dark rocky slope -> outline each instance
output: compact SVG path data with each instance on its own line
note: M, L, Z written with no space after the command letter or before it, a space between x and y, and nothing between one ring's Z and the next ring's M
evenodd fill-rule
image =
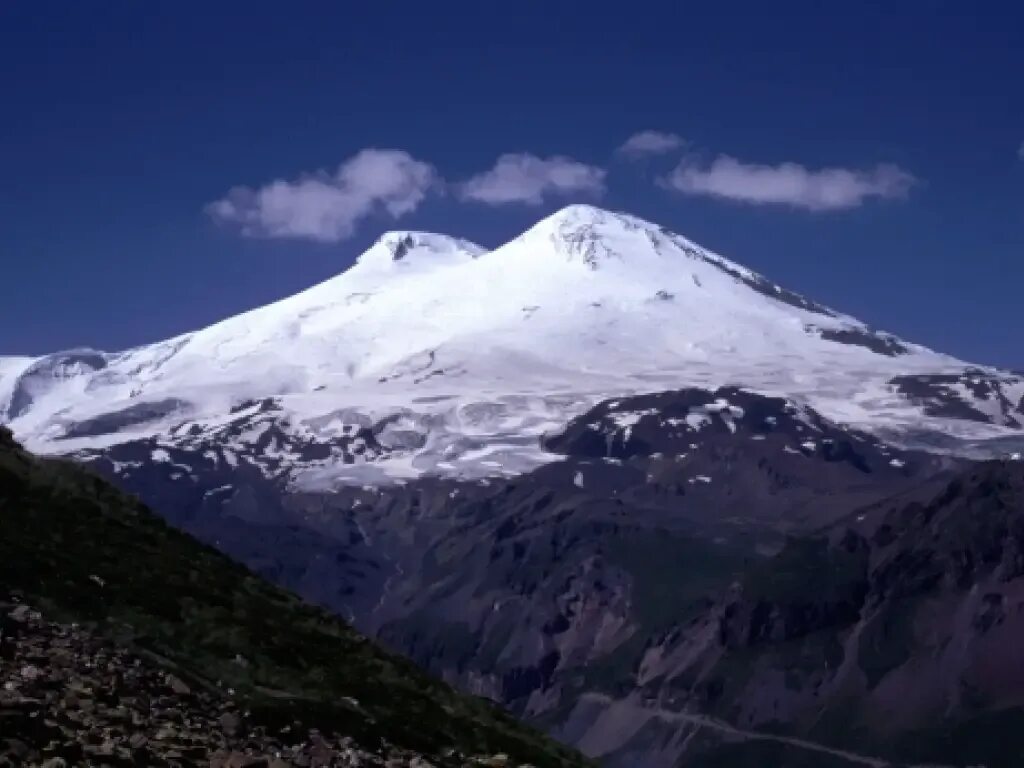
M748 731L785 735L881 758L883 764L1019 766L1024 762L1024 533L1024 466L1019 462L987 462L972 468L955 479L929 482L914 491L861 510L818 534L791 540L777 556L752 566L737 580L729 596L647 649L628 695L589 702L588 723L631 721L631 737L618 750L620 756L659 743L686 765L770 766L800 764L769 758L776 746L742 740L726 745L707 743L692 716L707 716ZM576 734L579 744L600 737L600 733Z
M428 768L432 764L416 752L381 742L373 752L357 745L353 738L305 726L298 720L269 727L246 711L232 690L206 686L193 679L190 684L170 671L166 660L115 641L80 625L49 622L27 605L13 599L0 601L0 622L3 626L0 673L0 766L39 765L56 768L71 765L146 766L205 766L212 768L288 768L292 766L345 766L364 768ZM472 765L509 765L508 756L490 755L473 761Z
M0 429L0 600L6 601L1 669L5 683L0 716L9 762L48 753L51 767L66 759L75 764L206 765L219 758L227 765L262 765L279 751L297 765L375 765L373 754L401 758L395 765L471 765L477 756L495 763L583 767L584 759L519 723L488 702L457 694L402 658L385 653L331 614L306 604L163 522L137 501L118 492L100 478L68 462L35 459L19 448L6 430ZM340 762L347 745L365 755L365 762ZM328 763L311 758L311 750L328 755ZM247 750L255 755L251 761L230 754ZM159 745L161 728L174 731Z

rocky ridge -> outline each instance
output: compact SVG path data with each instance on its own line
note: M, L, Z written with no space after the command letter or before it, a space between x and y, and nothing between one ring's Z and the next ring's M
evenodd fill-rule
M1020 672L1024 659L1019 640L1024 620L1024 466L1018 461L991 461L969 467L952 478L935 478L912 490L863 508L814 534L792 538L776 556L749 565L713 604L648 647L635 670L634 686L622 697L583 697L574 720L587 726L574 740L582 746L598 744L610 722L629 732L625 753L658 750L663 757L651 766L697 765L770 766L762 743L702 744L694 726L709 718L749 734L781 736L875 756L878 765L947 765L1010 768L1024 761L1024 686ZM620 756L608 763L623 768L631 764ZM782 762L777 765L818 765L812 762Z

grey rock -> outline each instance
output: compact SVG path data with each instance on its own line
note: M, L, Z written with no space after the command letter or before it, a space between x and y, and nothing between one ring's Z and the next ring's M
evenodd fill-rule
M232 712L225 712L219 717L218 721L222 730L229 735L233 735L238 731L241 724L241 721L238 715Z
M183 681L179 678L173 675L168 675L167 680L167 684L176 694L185 695L191 693L190 687Z

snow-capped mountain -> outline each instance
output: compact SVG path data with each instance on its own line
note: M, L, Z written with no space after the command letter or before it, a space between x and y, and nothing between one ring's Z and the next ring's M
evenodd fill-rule
M571 206L493 251L440 235L410 232L387 233L343 274L289 298L176 338L116 354L81 348L35 358L0 358L0 419L36 451L74 455L180 527L274 581L331 610L464 690L494 699L611 767L672 766L715 744L693 740L690 727L740 701L752 714L806 735L785 702L818 707L816 677L790 679L765 661L755 689L734 691L702 673L704 660L732 659L714 629L719 610L741 610L725 629L745 626L744 602L730 591L739 578L755 581L789 539L854 525L858 543L882 503L938 488L974 464L956 454L1017 454L1024 443L1024 378L1007 372L974 366L876 330L798 295L651 223L585 206ZM772 625L835 633L825 646L877 673L831 601L832 566L819 573L797 560L800 573ZM727 735L746 722L721 719Z
M112 354L83 348L35 358L0 358L0 419L34 450L64 453L89 452L141 438L197 447L207 444L276 458L273 469L311 486L440 475L514 474L554 459L540 441L604 399L686 387L736 386L803 404L839 423L905 440L984 440L1014 434L1024 423L1024 378L972 365L872 329L860 321L814 303L659 226L625 215L575 204L545 219L511 242L490 251L463 240L417 232L388 232L344 273L294 296L169 340Z

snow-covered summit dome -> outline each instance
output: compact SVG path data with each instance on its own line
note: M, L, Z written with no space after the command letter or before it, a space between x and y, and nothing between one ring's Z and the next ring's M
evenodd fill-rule
M391 231L385 233L365 252L357 260L358 265L374 267L387 267L400 262L404 265L415 264L419 267L441 266L467 261L477 257L486 252L485 248L469 241L440 234L414 231Z
M500 444L536 448L536 430L555 428L577 409L606 398L687 386L738 386L808 404L829 418L870 428L926 428L960 434L975 424L946 420L925 411L922 376L951 397L965 387L958 377L966 363L875 331L855 319L817 304L654 223L587 205L570 205L550 215L513 240L490 251L464 240L434 233L402 231L384 233L349 270L300 293L179 337L115 354L68 358L0 358L0 417L39 450L72 450L94 444L85 438L68 439L74 424L112 423L109 414L151 419L131 429L106 432L102 440L115 441L174 428L187 418L220 423L238 402L276 397L293 422L311 430L337 408L412 419L430 433L424 444L443 452L446 440L483 439L492 426ZM1004 391L1008 403L1024 399L1024 386L1015 378ZM997 429L997 420L974 431Z

